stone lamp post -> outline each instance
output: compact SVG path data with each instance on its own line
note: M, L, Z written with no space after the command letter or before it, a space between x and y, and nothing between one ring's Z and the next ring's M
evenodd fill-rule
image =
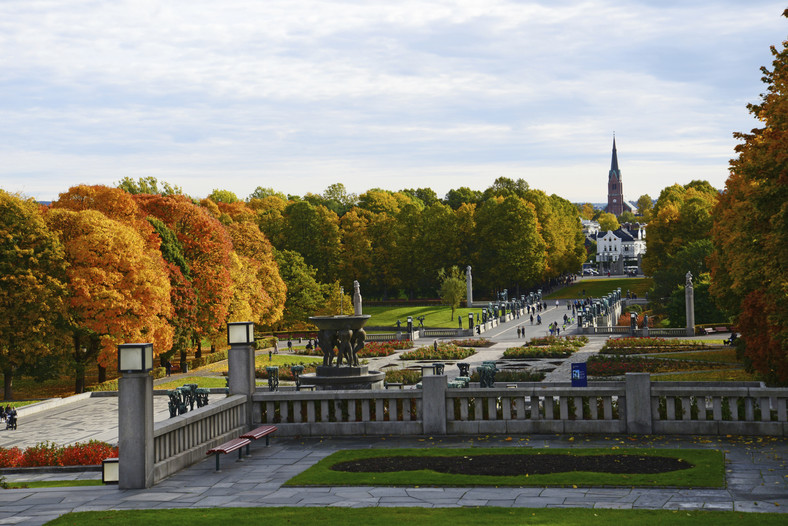
M131 343L118 345L118 370L122 375L119 382L118 419L119 449L118 474L118 489L140 489L152 487L154 462L153 447L153 379L150 373L153 366L153 347L151 343Z
M230 346L228 353L228 379L229 395L241 394L250 398L255 389L254 344L254 322L229 322L227 326L227 341ZM252 403L247 405L246 426L251 424Z

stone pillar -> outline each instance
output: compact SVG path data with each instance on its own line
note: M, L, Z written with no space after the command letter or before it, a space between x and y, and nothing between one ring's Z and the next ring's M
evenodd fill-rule
M425 435L446 435L447 430L446 413L446 401L447 379L447 375L427 375L422 378L423 416L423 431Z
M627 427L626 432L630 434L652 434L652 422L650 390L650 377L649 373L625 373L626 395L626 419Z
M255 390L255 382L254 349L252 345L246 344L233 344L228 352L228 377L229 395L236 395L240 394L248 397L247 408L245 415L246 420L244 423L247 427L252 425L252 406L251 397Z
M153 378L147 371L142 373L124 373L119 380L118 411L119 459L119 489L141 489L153 487L154 458Z
M466 308L472 308L473 299L472 282L471 266L467 266L466 269Z
M687 272L686 276L685 291L686 324L686 336L695 336L694 295L694 289L691 272Z

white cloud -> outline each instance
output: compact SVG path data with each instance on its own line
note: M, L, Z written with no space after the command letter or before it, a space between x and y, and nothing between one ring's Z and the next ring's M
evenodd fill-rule
M524 177L533 185L574 200L604 201L612 131L617 131L625 186L635 194L658 194L660 188L692 173L722 187L734 143L730 133L754 126L744 106L761 92L759 67L770 63L769 47L785 38L778 2L665 2L565 1L523 2L502 0L436 1L279 1L131 0L114 2L13 0L0 3L0 144L0 186L48 199L78 182L112 183L125 176L153 175L201 196L220 186L245 196L260 184L292 193L318 192L337 180L359 193L372 186L391 188L431 186L440 194L460 185L484 188L497 176Z

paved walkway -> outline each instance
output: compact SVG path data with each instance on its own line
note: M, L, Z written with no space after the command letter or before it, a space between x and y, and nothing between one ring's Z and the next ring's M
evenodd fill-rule
M255 443L251 457L240 463L233 461L232 455L222 459L222 472L214 472L214 459L209 457L202 462L173 476L149 490L120 490L115 487L89 487L0 490L0 524L39 525L67 512L118 509L152 509L194 507L334 506L349 507L387 507L398 506L438 507L487 506L543 508L566 507L635 509L723 510L788 513L788 440L715 438L704 440L670 437L627 438L535 436L506 438L505 436L455 438L439 440L412 438L273 439L270 449ZM641 446L659 448L711 448L725 450L727 487L723 489L612 488L607 487L553 488L532 487L520 488L472 487L462 488L406 487L283 487L284 482L335 451L353 448L416 447L473 447L530 447L528 448ZM36 476L9 475L8 479L65 478L49 474Z

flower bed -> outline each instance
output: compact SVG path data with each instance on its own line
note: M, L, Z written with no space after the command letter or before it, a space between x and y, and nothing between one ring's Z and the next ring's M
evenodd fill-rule
M592 376L618 376L630 372L645 372L654 373L717 369L730 367L729 365L720 364L682 361L631 357L601 356L591 356L587 362L587 375Z
M570 346L576 348L580 348L588 343L588 336L570 336L566 337L550 336L542 337L533 338L525 345L532 346Z
M514 359L541 358L565 358L570 356L575 352L575 347L557 346L549 346L545 347L522 347L508 348L503 354L503 358Z
M436 351L433 346L427 346L421 347L415 350L402 353L399 357L402 360L462 360L476 353L472 348L462 348L450 343L440 343Z
M546 374L542 372L534 372L522 370L518 371L506 370L508 371L498 371L495 375L495 382L539 382L543 380ZM470 378L470 381L475 382L479 382L479 376L478 372L473 372Z
M461 340L451 340L450 344L451 343L457 346L462 347L489 347L495 344L494 343L484 338L468 338Z
M621 355L632 354L641 354L667 352L672 352L684 350L694 350L705 347L706 343L700 340L683 340L656 338L628 337L623 338L609 339L600 351L600 354L617 354Z
M8 448L0 448L0 468L48 466L100 465L105 458L117 458L119 449L103 442L92 440L86 443L78 443L67 446L61 446L48 442L40 443L22 450L16 447Z

